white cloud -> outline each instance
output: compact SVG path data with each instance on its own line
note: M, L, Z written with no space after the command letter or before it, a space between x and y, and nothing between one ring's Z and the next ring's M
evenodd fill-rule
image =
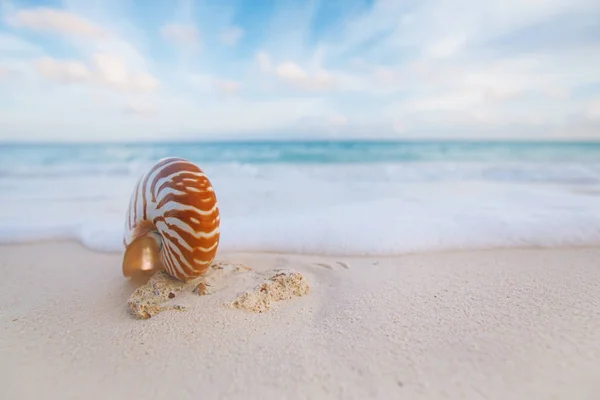
M25 139L33 140L47 138L48 132L53 132L53 138L60 140L76 139L81 140L107 139L112 131L111 139L119 140L154 139L167 140L177 133L179 138L196 138L200 135L217 140L221 138L239 138L258 131L272 137L281 137L282 132L298 126L303 117L317 117L331 113L326 102L321 99L283 99L259 101L246 101L233 98L226 102L199 102L192 97L172 96L166 95L154 97L152 102L138 104L134 101L125 104L125 108L118 106L117 97L102 97L95 101L82 101L79 93L61 90L52 96L43 96L28 100L27 104L36 108L36 118L32 118L29 112L4 113L0 109L0 125L5 129L18 127ZM44 125L44 131L38 128ZM90 118L94 121L91 125Z
M214 79L211 75L198 72L193 73L185 74L184 81L188 84L193 85L194 91L206 92L213 88L214 83Z
M241 82L229 79L220 79L208 74L196 73L186 75L185 79L186 83L193 86L194 93L198 94L202 94L202 96L212 96L215 92L222 95L229 96L239 93L243 85Z
M272 67L271 62L269 55L266 52L262 51L258 53L257 52L256 58L260 68L261 72L270 72Z
M37 31L43 32L64 34L93 39L98 39L107 37L108 33L104 30L92 22L80 17L64 11L47 8L36 8L17 11L14 15L9 15L6 19L7 23L12 26L22 28L26 28Z
M341 127L346 125L348 123L348 119L344 116L336 114L330 116L328 120L330 125L337 127Z
M591 120L596 121L600 121L600 98L599 98L591 100L587 105L586 110L586 116Z
M292 62L285 62L280 64L275 68L275 72L277 76L284 80L291 81L301 81L307 79L308 75L301 67L296 64Z
M39 59L35 61L35 68L42 76L60 83L70 84L73 83L84 83L102 85L110 87L115 89L129 91L151 91L157 88L159 83L154 77L146 73L132 73L127 70L123 61L119 58L113 55L103 54L95 54L89 66L80 61L70 60L61 60L45 57Z
M374 84L381 87L393 88L398 89L402 87L403 79L404 74L401 73L393 68L386 67L382 66L376 66L373 72L373 76Z
M24 54L39 53L41 49L37 46L15 35L0 32L0 54L4 54L8 53L15 54L15 53Z
M248 134L276 130L281 132L306 131L352 136L378 133L395 137L444 132L450 136L470 132L475 135L493 131L497 135L518 132L546 132L550 135L598 134L598 92L600 61L600 40L592 35L600 17L600 2L592 0L548 0L528 2L493 0L482 3L471 0L428 0L421 2L377 0L371 5L348 0L340 9L340 17L328 22L315 34L316 3L277 2L259 27L251 30L230 1L214 6L188 0L177 1L164 19L178 23L153 25L127 3L111 1L89 3L83 0L61 0L66 9L4 9L4 15L17 34L0 33L0 75L4 75L0 101L9 98L15 115L2 114L3 127L27 125L29 110L46 107L55 111L40 118L60 132L78 129L101 111L104 126L115 132L115 138L138 134L156 137L171 132L211 132ZM56 47L54 35L36 36L42 40L30 43L17 35L28 30L62 35ZM155 32L178 50L155 43ZM77 115L61 112L61 103L76 110ZM51 89L54 103L42 103ZM82 104L90 101L99 103L87 108ZM137 116L152 116L151 121ZM17 70L19 79L11 78Z
M244 33L244 30L239 27L235 26L227 29L221 34L221 40L226 44L232 46L236 44L242 37Z
M229 95L237 93L240 89L241 87L241 83L235 81L227 80L217 80L216 83L218 90L223 94Z
M264 52L259 52L256 57L260 70L264 73L271 74L282 82L290 85L298 89L311 91L316 90L323 90L333 88L335 81L333 75L326 71L321 69L310 72L296 63L291 61L287 61L273 65L268 54Z
M131 100L126 103L123 108L123 112L128 115L138 116L145 117L156 117L160 111L155 104L150 103L146 101L136 100Z
M155 77L148 73L142 73L131 76L131 82L129 86L132 90L147 91L153 91L159 87L160 83Z
M200 37L197 29L193 25L187 24L177 24L173 23L164 25L160 30L161 35L166 39L177 45L182 45L196 48L200 46Z
M425 47L424 54L427 56L435 58L441 58L450 57L456 55L461 49L465 44L465 38L460 36L451 36L447 37L444 37L434 41Z
M107 54L95 54L92 61L95 68L100 79L107 84L119 87L127 85L129 78L123 61L119 58L113 55Z
M0 65L0 82L1 82L6 78L14 74L14 70L6 66Z
M78 61L68 60L56 60L49 57L43 57L35 61L35 67L40 74L49 79L55 80L62 83L89 82L92 78L92 73L85 64Z
M405 133L406 132L406 128L405 124L401 121L394 121L392 124L392 128L394 132L394 133L401 134Z

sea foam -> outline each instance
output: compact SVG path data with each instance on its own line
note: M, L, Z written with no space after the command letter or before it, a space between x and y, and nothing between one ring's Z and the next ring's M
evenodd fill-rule
M395 254L418 251L468 249L514 246L600 245L600 199L596 191L600 182L600 168L597 164L471 163L439 163L401 163L305 165L283 164L213 164L201 165L214 185L221 213L221 234L220 251L260 251L360 255ZM94 170L73 170L68 174L52 171L15 171L0 177L0 242L13 243L47 239L74 239L91 249L101 251L121 251L126 208L135 182L148 163L133 163L125 165L96 166Z

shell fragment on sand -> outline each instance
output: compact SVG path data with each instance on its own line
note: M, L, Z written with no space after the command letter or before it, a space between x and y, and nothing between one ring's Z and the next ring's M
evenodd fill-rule
M307 295L310 287L301 273L279 269L271 270L259 273L244 264L219 262L212 265L205 275L192 281L185 283L171 277L168 273L161 271L152 276L148 282L134 291L127 303L130 311L137 319L148 319L162 311L173 310L186 311L185 306L168 304L181 293L184 297L188 294L194 303L199 297L210 295L223 291L220 296L233 296L243 290L233 301L227 301L225 305L235 308L261 313L269 310L274 302ZM231 286L230 290L222 291Z
M271 276L252 290L241 293L230 305L233 308L245 309L252 312L261 313L269 310L274 302L289 299L296 296L298 297L303 296L309 293L310 288L303 275L297 272L276 270L274 275Z
M184 284L168 275L165 271L161 271L153 275L147 283L135 290L133 294L129 298L127 303L130 311L138 318L143 319L147 319L165 310L186 310L181 306L164 306L162 304L174 298L177 294L183 290Z

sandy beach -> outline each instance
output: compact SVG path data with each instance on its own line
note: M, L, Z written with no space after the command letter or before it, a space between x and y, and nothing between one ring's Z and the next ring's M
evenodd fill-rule
M295 399L593 399L600 391L600 250L585 248L549 249L516 249L419 254L390 257L341 258L275 254L218 254L218 262L248 265L254 274L278 268L300 272L310 287L308 294L273 303L269 310L259 313L227 306L255 280L230 276L214 294L200 296L191 292L173 299L186 309L165 311L144 320L133 317L126 303L137 286L120 275L121 254L91 252L75 242L44 242L33 244L0 246L0 265L3 281L0 297L0 377L0 399L42 398L47 399L134 399L242 398Z
M366 0L320 1L0 1L0 400L371 400L600 400L600 33L600 0L511 2Z

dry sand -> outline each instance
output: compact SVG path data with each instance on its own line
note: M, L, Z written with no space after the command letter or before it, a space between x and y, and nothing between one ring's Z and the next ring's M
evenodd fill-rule
M230 273L212 277L201 296L187 287L168 300L179 309L169 309L146 319L135 319L126 304L138 286L120 276L120 254L98 254L71 242L0 246L0 399L246 399L250 398L283 399L597 399L600 392L600 249L499 250L369 258L334 258L265 254L221 254L219 258ZM231 306L237 297L274 276L275 269L298 273L307 284L307 292L284 296L259 313ZM231 265L248 265L252 271L235 271Z

